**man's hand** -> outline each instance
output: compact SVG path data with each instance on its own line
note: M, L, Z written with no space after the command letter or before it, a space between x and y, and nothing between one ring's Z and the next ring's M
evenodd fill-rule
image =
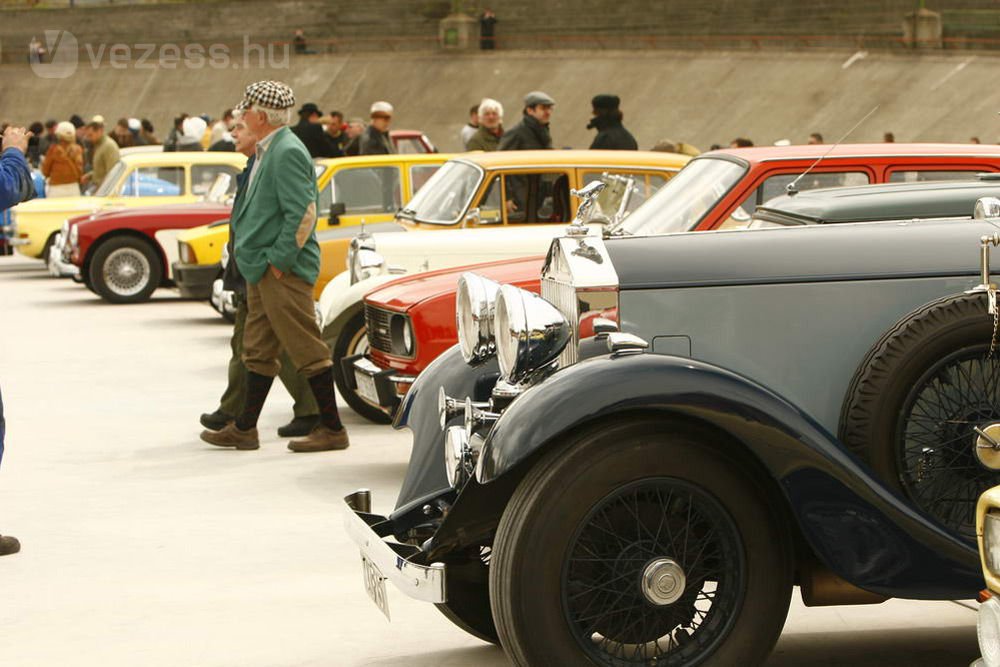
M270 268L273 275L279 280L283 278L283 272L273 265L270 265Z
M2 149L14 148L18 150L23 154L27 151L28 140L33 134L22 127L8 126L3 134L3 144Z

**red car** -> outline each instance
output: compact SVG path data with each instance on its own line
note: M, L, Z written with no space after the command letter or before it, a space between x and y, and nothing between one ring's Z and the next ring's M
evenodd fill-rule
M62 250L62 262L71 262L79 272L73 277L110 303L135 303L148 300L156 287L171 285L171 264L178 259L176 236L180 231L216 222L227 224L232 207L222 203L201 202L192 204L177 204L158 207L127 208L69 219Z
M627 234L645 235L744 227L757 206L783 193L793 181L797 190L876 183L973 178L977 172L1000 172L1000 147L980 145L928 144L855 144L836 147L817 145L718 150L697 157L621 224ZM385 285L365 296L365 311L370 353L343 359L342 368L356 395L344 397L360 415L385 424L418 373L458 339L454 314L456 285L466 267L410 276ZM475 266L475 271L499 282L510 283L538 293L541 258ZM411 354L404 353L404 334L410 338Z

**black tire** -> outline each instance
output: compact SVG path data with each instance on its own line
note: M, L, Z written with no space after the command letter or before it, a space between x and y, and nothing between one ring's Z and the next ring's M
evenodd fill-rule
M966 539L975 540L974 515L976 501L982 492L1000 482L1000 474L979 464L974 451L976 436L972 428L1000 421L1000 359L988 357L993 330L993 317L988 315L985 295L960 295L935 300L910 314L885 333L864 358L848 389L841 415L840 438L846 446L867 461L884 481L911 499L917 506Z
M41 253L40 258L45 264L48 270L49 258L50 250L54 244L56 235L59 233L57 232L52 232L46 240Z
M115 236L103 242L94 250L89 269L89 281L96 293L109 303L137 303L147 301L161 282L163 271L158 253L147 241L129 236Z
M758 665L765 660L781 632L789 605L794 570L790 539L767 497L748 472L712 444L715 436L690 427L668 427L655 420L632 420L578 434L539 461L520 484L502 516L494 541L490 577L491 605L501 643L513 664L525 667L540 665ZM674 601L657 606L646 597L639 579L660 558L677 559L687 580ZM687 538L702 539L697 556L687 553ZM669 631L678 643L662 647ZM586 619L586 630L576 624Z
M359 415L376 424L389 424L392 420L391 416L366 401L353 389L348 386L341 367L341 360L346 357L361 353L367 348L367 330L363 312L358 312L348 320L332 346L334 375L337 388L347 404Z
M489 551L482 555L478 549L473 556L460 562L451 561L447 563L447 580L448 602L435 605L443 615L467 633L485 642L495 644L499 643L496 628L492 617L489 594Z

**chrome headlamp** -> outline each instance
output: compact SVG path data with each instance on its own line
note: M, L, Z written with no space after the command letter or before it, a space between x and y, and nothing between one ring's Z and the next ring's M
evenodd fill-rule
M79 230L78 225L75 224L70 227L69 234L69 246L73 248L78 247L79 237Z
M463 273L459 280L456 298L456 315L458 338L463 359L470 364L478 363L492 357L495 352L494 332L493 328L495 303L500 290L500 284L473 273Z
M347 267L352 285L382 273L385 269L385 262L383 257L375 251L374 239L369 235L359 235L352 240L348 250Z
M513 383L521 382L531 373L555 361L572 336L570 324L558 309L537 295L510 285L500 287L500 292L496 302L494 326L498 359L502 377Z
M64 241L68 240L69 236L69 231L70 225L68 220L63 222L60 231L61 236Z
M995 576L1000 576L1000 512L996 511L989 511L984 515L983 534L983 561L988 571Z

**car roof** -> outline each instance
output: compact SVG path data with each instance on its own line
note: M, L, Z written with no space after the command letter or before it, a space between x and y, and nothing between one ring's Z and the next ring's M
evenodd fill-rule
M245 164L247 158L240 153L225 151L163 151L159 152L144 152L121 155L121 160L130 166L135 165L148 165L153 166L187 164L217 164L221 163L241 165Z
M809 224L858 221L972 216L975 201L981 197L1000 196L1000 180L937 181L881 184L809 190L792 195L781 195L758 207L755 218L790 223Z
M404 163L443 162L456 156L452 154L440 153L415 153L413 154L400 154L353 156L333 158L318 158L313 161L317 164L327 166L336 165L340 166L359 165L375 165Z
M614 150L527 150L523 151L507 151L473 152L460 155L458 159L476 164L485 169L495 169L548 166L631 166L645 168L680 168L691 160L691 156L663 152Z
M984 144L929 143L846 143L835 146L819 145L768 146L733 149L722 149L702 154L697 158L728 156L740 158L749 162L760 162L801 159L817 159L828 154L828 158L875 157L958 157L979 156L1000 158L1000 146Z

